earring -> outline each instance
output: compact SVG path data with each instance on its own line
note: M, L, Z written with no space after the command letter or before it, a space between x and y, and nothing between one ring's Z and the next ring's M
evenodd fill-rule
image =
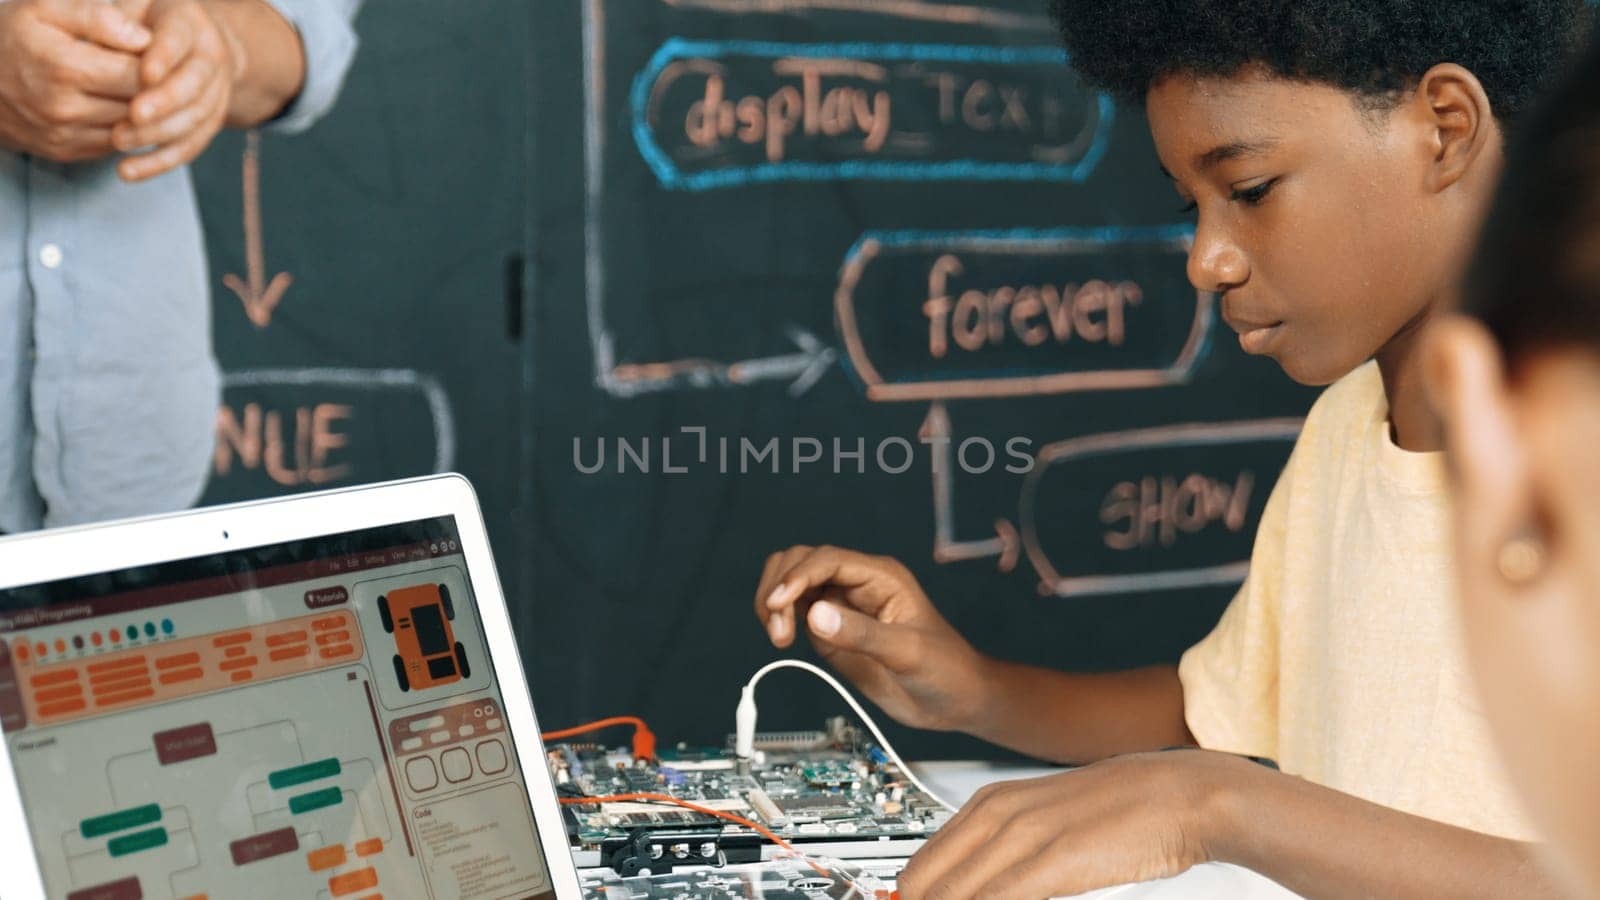
M1526 530L1506 540L1499 549L1496 562L1499 574L1507 582L1514 585L1525 585L1537 579L1543 572L1545 560L1545 551L1542 541L1530 531Z

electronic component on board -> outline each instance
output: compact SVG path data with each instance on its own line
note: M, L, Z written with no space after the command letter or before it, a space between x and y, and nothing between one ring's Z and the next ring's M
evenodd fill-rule
M754 734L752 755L740 759L731 740L725 749L680 746L661 750L657 760L634 760L627 751L593 745L549 744L548 761L564 797L612 797L643 794L662 795L759 822L803 850L808 843L834 855L848 855L839 848L855 843L861 856L909 857L951 814L915 787L905 788L906 778L876 744L842 718L830 721L822 730ZM768 841L752 830L712 815L660 802L609 802L566 808L569 838L579 866L602 866L631 877L646 869L659 873L716 861L735 863L758 857Z
M747 794L747 798L753 808L770 826L781 827L788 824L788 819L786 815L762 788L753 788Z

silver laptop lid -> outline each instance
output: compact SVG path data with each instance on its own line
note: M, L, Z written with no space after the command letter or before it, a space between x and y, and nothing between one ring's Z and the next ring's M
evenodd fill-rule
M48 896L85 900L172 898L574 897L578 891L505 612L474 504L430 504L424 482L260 504L90 530L5 541L0 559L27 543L30 554L91 553L94 544L152 541L151 562L102 569L86 559L70 577L0 585L0 716L17 804L0 795L0 819L25 820L26 851L5 850L8 873L36 865ZM217 539L204 553L154 549L166 535L179 542L195 519L211 517ZM237 536L299 535L237 548ZM444 492L460 495L465 482L451 478Z

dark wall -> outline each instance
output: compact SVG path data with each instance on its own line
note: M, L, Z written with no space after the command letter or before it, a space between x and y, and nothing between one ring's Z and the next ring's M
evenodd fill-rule
M302 136L261 135L256 152L243 134L225 133L194 167L210 252L217 354L227 375L217 463L204 502L213 503L454 470L470 473L477 484L499 555L513 561L526 542L516 518L523 463L524 350L516 332L519 297L507 263L522 255L526 212L526 7L516 3L467 2L448 6L412 0L367 3L357 25L362 44L335 111ZM260 257L253 280L247 233L259 221ZM258 204L247 204L253 180Z
M264 328L252 323L223 274L247 275L241 182L245 140L222 140L197 167L215 269L217 349L228 373L226 461L206 499L218 501L458 468L478 485L542 719L550 727L608 714L644 713L665 739L714 740L729 728L738 683L772 655L749 609L765 555L791 543L829 543L898 556L916 572L945 613L984 650L1062 667L1097 668L1170 660L1209 629L1237 583L1256 520L1311 394L1290 384L1271 362L1243 357L1210 301L1186 286L1182 261L1192 227L1163 179L1138 110L1116 109L1073 79L1036 2L974 4L829 0L600 0L566 3L472 0L447 6L387 0L362 12L362 49L338 109L307 136L260 139L263 284L283 270L295 278ZM763 704L763 724L811 728L840 706L794 675ZM988 752L962 738L905 735L909 751L927 756Z

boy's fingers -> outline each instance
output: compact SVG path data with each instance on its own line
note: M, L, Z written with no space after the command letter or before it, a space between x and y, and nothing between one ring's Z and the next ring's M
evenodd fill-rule
M907 637L884 625L871 616L852 609L832 597L812 604L806 615L807 627L819 649L826 656L827 650L835 648L863 655L876 661L892 672L904 672L914 667L918 661L912 643Z
M944 824L912 858L902 872L901 888L907 896L920 899L932 896L930 889L942 886L953 870L959 871L964 861L981 852L983 847L992 846L993 830L986 822L971 814L963 815L972 804L970 800L956 816ZM973 895L952 893L949 896L969 897ZM1007 852L1012 848L1003 848L997 852Z
M805 587L795 576L798 563L812 552L811 547L797 546L788 549L777 555L771 566L771 575L764 583L757 602L767 611L781 611L792 604Z
M778 638L772 626L773 615L767 608L766 600L775 579L775 568L780 557L780 553L773 553L767 558L755 592L753 604L755 616L767 629L770 638L775 645Z
M766 563L755 595L755 612L758 620L764 623L772 643L780 649L788 647L795 638L795 615L792 603L775 604L771 603L775 591L782 587L781 578L793 567L794 563L812 551L811 547L798 545L770 555Z
M875 565L872 558L857 552L823 545L806 554L781 575L781 581L769 596L767 605L774 610L780 610L792 604L809 591L831 585L850 591L884 575L880 567ZM848 599L853 603L863 598L856 596L859 592L851 592ZM866 610L875 613L876 609Z
M873 645L872 629L876 622L839 604L836 600L824 600L812 604L806 615L807 626L812 635L836 647L856 652L868 652Z
M150 31L118 7L98 0L47 0L36 7L42 19L76 37L116 50L132 53L142 53L153 39Z
M786 647L797 630L794 623L798 608L807 605L825 590L836 595L840 606L847 606L875 616L893 590L858 590L864 587L894 579L894 573L886 571L883 559L840 548L826 546L814 548L797 546L768 561L767 571L758 590L757 616L767 627L769 634L777 646Z
M793 641L793 632L788 620L783 613L772 613L767 620L767 629L770 641L780 649L787 648Z

